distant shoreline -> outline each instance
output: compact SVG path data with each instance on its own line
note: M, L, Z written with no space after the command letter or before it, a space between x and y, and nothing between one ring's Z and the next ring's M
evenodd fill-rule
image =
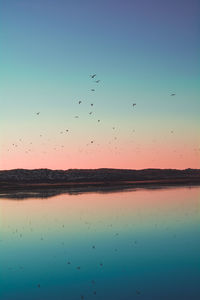
M77 169L61 170L39 169L30 170L24 169L17 169L4 171L0 171L0 192L4 191L19 190L33 190L38 189L42 190L55 189L79 189L90 190L112 188L112 187L121 189L127 187L157 186L190 185L200 185L200 169L187 169L183 170L171 169L145 169L141 170L121 169L105 169Z
M46 184L18 185L0 186L0 199L16 200L35 199L45 199L53 197L60 195L76 195L81 194L96 193L100 194L121 192L132 191L136 191L144 189L147 190L157 190L173 188L177 188L186 187L191 188L195 187L200 186L200 181L190 181L186 180L168 181L149 180L149 181L132 182L110 183L93 183L57 184Z
M39 183L18 183L4 182L0 182L0 191L23 190L48 189L64 188L66 189L75 188L73 189L80 188L86 188L91 189L109 187L111 188L114 187L122 188L126 186L130 187L155 186L166 186L189 185L200 185L200 178L183 178L181 179L165 179L147 180L143 180L121 181L109 181L87 182L73 182Z

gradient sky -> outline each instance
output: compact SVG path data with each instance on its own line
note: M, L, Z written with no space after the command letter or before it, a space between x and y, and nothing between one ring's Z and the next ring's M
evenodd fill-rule
M103 0L99 1L93 0L33 0L0 0L0 28L1 48L0 59L1 63L0 74L0 169L25 168L50 168L54 169L110 167L117 168L200 168L200 123L199 119L200 105L199 59L200 47L199 28L200 4L198 0L164 0ZM89 76L95 72L101 81L97 84ZM174 92L177 96L169 96Z

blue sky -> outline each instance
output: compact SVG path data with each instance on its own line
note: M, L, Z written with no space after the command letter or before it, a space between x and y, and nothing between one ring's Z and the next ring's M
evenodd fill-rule
M47 132L51 138L57 140L57 132L66 126L71 126L76 132L80 127L85 133L85 137L90 136L89 128L95 127L88 119L89 106L92 101L95 105L95 116L104 120L105 128L100 132L94 130L94 134L99 137L104 146L103 137L107 135L106 129L116 123L121 129L121 135L126 137L128 149L129 129L133 126L142 131L135 142L145 146L149 133L154 139L154 134L162 139L165 128L177 128L177 141L184 132L184 143L192 143L191 147L198 147L200 102L199 101L199 55L200 51L199 30L199 1L126 1L63 1L59 0L55 1L19 1L0 1L1 11L1 30L2 50L0 55L1 63L0 75L2 88L0 93L1 109L1 148L5 150L16 136L22 136L26 140L31 135L35 136L39 135L40 131ZM101 80L100 84L95 84L88 76L97 72L97 78ZM76 123L73 117L77 114L83 115L82 120ZM41 111L41 117L35 122L35 111ZM133 116L132 103L137 103L135 114ZM83 102L81 108L76 104L80 98ZM35 142L39 148L40 141L36 138ZM176 97L170 97L170 93L176 93ZM79 139L81 133L73 136ZM95 88L95 93L91 93L91 88ZM147 132L150 125L152 132Z

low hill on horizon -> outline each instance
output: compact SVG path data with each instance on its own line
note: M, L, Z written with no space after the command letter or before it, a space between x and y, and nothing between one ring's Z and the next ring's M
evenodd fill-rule
M62 170L40 169L20 169L4 170L0 171L0 184L5 183L18 183L22 184L31 183L35 184L46 183L68 183L73 182L73 183L96 182L112 182L121 181L119 182L128 181L133 181L156 180L166 180L189 179L200 180L200 169L190 169L190 168L182 170L174 169L141 169L143 170L125 169L99 168L101 169L74 169Z

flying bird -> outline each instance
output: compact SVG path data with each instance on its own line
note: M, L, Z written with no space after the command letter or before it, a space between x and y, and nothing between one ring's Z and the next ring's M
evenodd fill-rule
M37 112L36 115L39 115L40 113L41 112Z
M81 101L77 102L80 104L83 102Z
M90 75L90 76L92 79L95 78L96 74L92 74L94 75Z
M101 81L99 80L94 81L97 83L98 83Z
M171 96L175 96L176 94L175 93L171 93Z
M95 89L91 89L91 91L95 91Z
M136 106L136 103L133 103L133 107Z

